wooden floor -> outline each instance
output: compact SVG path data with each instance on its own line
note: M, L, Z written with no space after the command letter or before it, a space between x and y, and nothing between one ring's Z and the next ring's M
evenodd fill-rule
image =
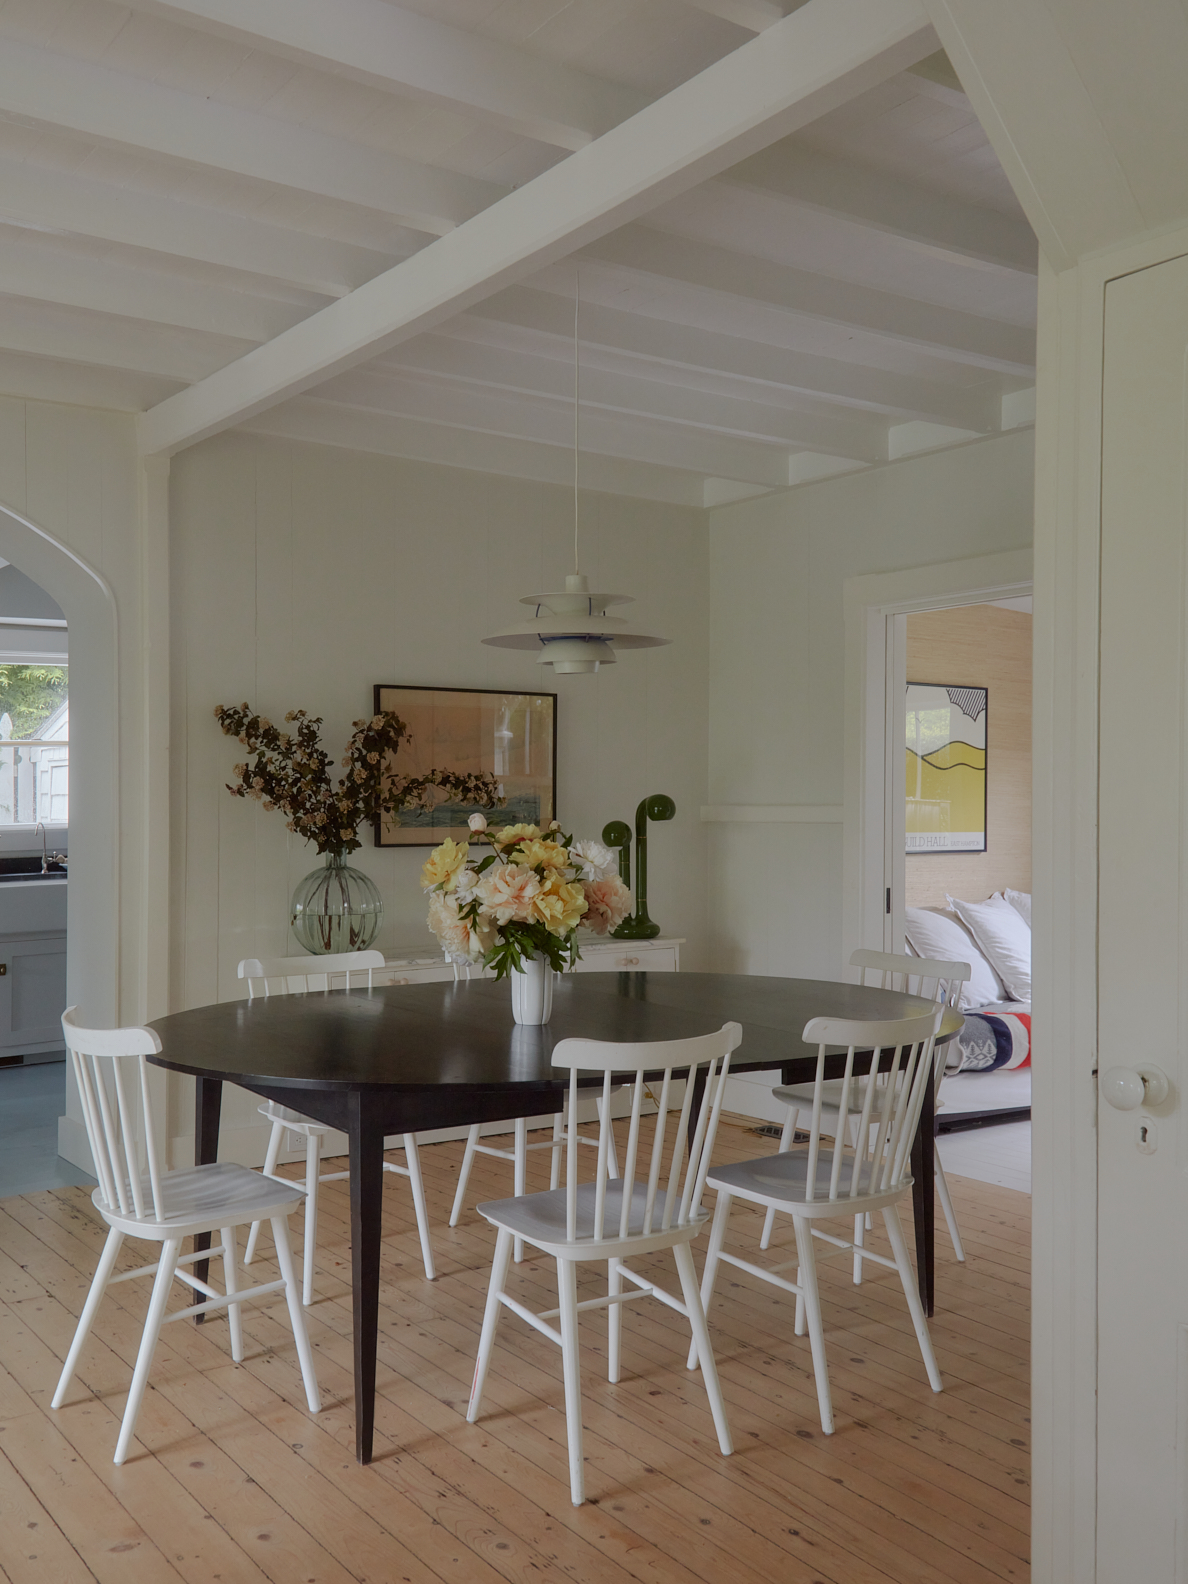
M405 1180L387 1178L375 1462L365 1470L354 1463L346 1184L324 1189L316 1299L309 1317L325 1408L308 1416L284 1315L266 1301L247 1310L248 1360L231 1363L224 1320L164 1330L131 1461L119 1470L110 1463L149 1286L124 1283L109 1294L64 1408L47 1406L104 1236L85 1190L66 1188L0 1201L0 1579L16 1584L73 1584L77 1581L316 1584L563 1584L983 1584L1028 1578L1028 1197L1013 1190L951 1178L969 1258L957 1265L940 1223L934 1344L947 1389L930 1393L895 1275L874 1267L861 1289L849 1283L845 1262L829 1262L821 1273L837 1432L820 1434L807 1341L793 1336L793 1301L741 1274L721 1282L709 1317L737 1451L721 1458L698 1375L685 1372L685 1322L659 1304L631 1304L624 1314L624 1382L606 1384L603 1312L582 1321L588 1505L574 1510L569 1501L559 1350L505 1312L480 1424L463 1420L494 1234L471 1209L453 1232L446 1225L462 1145L442 1144L422 1151L440 1277L425 1283ZM470 1203L510 1192L510 1165L478 1157ZM551 1264L539 1259L520 1266L523 1289L537 1309L555 1305ZM769 1147L739 1125L722 1124L715 1160L748 1158ZM760 1216L737 1207L731 1246L756 1248Z

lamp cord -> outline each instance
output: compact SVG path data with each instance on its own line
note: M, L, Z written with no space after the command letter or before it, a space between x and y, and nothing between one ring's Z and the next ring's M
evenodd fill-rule
M574 415L573 419L574 441L574 563L575 574L580 572L578 548L579 522L579 477L578 470L579 448L579 341L578 337L580 297L580 265L575 263L574 351Z

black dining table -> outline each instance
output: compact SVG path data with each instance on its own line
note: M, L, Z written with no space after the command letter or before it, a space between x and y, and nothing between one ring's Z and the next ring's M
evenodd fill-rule
M784 1083L813 1081L818 1051L802 1042L802 1029L812 1017L884 1019L921 1015L933 1005L917 997L845 983L731 974L618 972L564 975L556 983L551 1021L543 1027L514 1024L508 984L490 979L330 991L225 1002L171 1014L152 1022L163 1048L150 1062L196 1078L195 1161L200 1165L217 1159L222 1084L232 1083L344 1132L349 1139L356 1442L359 1463L372 1460L385 1136L557 1112L561 1108L568 1079L551 1067L551 1048L567 1036L624 1042L672 1040L712 1032L730 1020L742 1025L744 1040L732 1058L731 1072L779 1069ZM918 1276L926 1313L934 1312L934 1110L932 1086L928 1084L913 1156L913 1190ZM962 1027L961 1014L947 1011L939 1038L946 1041ZM845 1053L826 1054L826 1076L841 1076ZM855 1071L869 1070L869 1056L856 1058Z

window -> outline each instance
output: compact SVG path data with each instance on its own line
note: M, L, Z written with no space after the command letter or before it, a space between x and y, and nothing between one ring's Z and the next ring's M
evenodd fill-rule
M64 665L0 664L0 826L47 824L66 825L69 820L69 729L68 668Z

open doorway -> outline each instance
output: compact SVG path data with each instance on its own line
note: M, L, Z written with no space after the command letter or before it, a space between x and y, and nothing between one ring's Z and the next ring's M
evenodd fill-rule
M47 592L11 564L0 562L0 1197L89 1180L79 1169L58 1156L58 1120L65 1110L66 1066L59 1019L66 1004L67 914L69 855L69 645L65 614Z

